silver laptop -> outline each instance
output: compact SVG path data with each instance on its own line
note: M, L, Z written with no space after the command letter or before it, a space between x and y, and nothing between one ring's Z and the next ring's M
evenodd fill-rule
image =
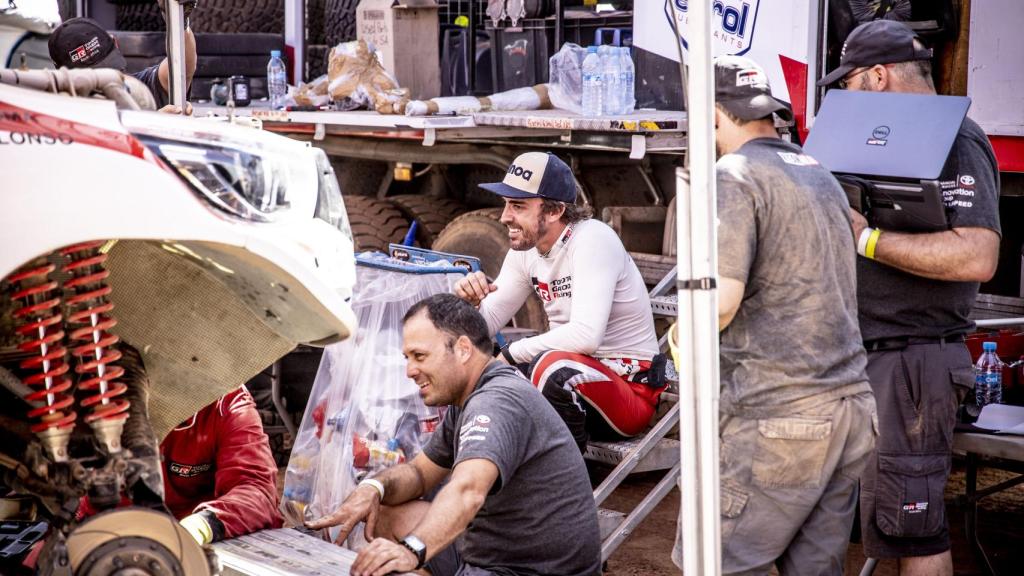
M847 192L852 206L861 210L873 225L888 229L920 232L947 229L949 225L938 179L971 102L967 97L829 90L804 147L806 152L835 174Z

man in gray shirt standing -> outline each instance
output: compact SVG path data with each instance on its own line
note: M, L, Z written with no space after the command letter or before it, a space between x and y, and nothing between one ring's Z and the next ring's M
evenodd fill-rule
M723 574L767 574L774 564L781 574L841 574L857 500L857 482L874 442L872 423L876 408L865 373L866 359L857 322L855 259L846 195L831 174L795 145L781 140L774 127L773 114L791 120L790 108L772 97L765 72L750 59L729 56L716 59L716 127L719 236L719 319L721 334L720 454L722 555Z
M335 513L308 524L309 528L341 527L337 542L343 541L358 522L365 521L367 538L377 537L359 554L350 572L355 576L426 569L435 576L537 576L541 575L596 576L601 572L600 541L596 510L584 461L567 427L545 398L512 367L493 360L486 321L471 305L451 294L438 294L415 304L404 318L403 345L408 374L418 385L427 406L449 405L442 425L432 436L422 452L409 463L398 465L362 482ZM430 503L417 499L434 490L448 476L448 482Z

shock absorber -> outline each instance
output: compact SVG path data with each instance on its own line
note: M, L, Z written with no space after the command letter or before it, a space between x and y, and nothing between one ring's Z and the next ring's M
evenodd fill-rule
M98 441L111 454L121 451L120 440L124 422L128 417L129 401L121 397L128 387L118 380L124 373L124 369L114 364L123 356L115 347L120 338L108 332L118 323L109 314L114 306L108 299L111 289L105 282L110 273L103 267L108 255L99 251L104 241L93 241L70 246L60 251L67 260L62 270L70 276L64 283L71 354L76 358L75 372L83 376L78 385L79 389L90 394L80 400L82 408L92 408L83 418L93 429Z
M17 347L32 356L20 362L20 367L29 372L24 381L26 385L35 389L24 398L33 407L28 413L29 419L39 421L31 424L31 430L39 437L52 460L56 462L68 461L68 442L76 420L71 389L72 383L67 374L69 367L66 360L66 350L63 344L64 336L60 306L61 300L58 283L49 277L57 267L43 259L38 259L7 278L14 288L11 299L22 305L12 313L17 323L15 330L24 340Z

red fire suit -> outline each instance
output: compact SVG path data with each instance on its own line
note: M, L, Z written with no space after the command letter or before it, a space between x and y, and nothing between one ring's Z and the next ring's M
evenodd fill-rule
M179 520L194 513L202 513L212 527L213 541L239 536L267 528L277 528L283 524L278 508L279 500L276 484L277 468L253 398L243 386L205 407L167 435L161 444L161 456L164 476L165 502L172 513Z

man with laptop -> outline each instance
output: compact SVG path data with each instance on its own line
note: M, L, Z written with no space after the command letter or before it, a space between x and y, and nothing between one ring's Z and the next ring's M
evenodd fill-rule
M942 494L951 466L951 449L957 406L974 384L971 358L962 340L975 327L969 316L981 282L989 280L996 270L1000 232L998 209L999 181L996 159L984 133L974 121L964 117L938 177L946 210L947 227L929 232L910 232L887 228L851 209L857 254L859 324L868 354L867 371L878 405L879 435L875 449L861 479L861 516L865 555L874 558L900 558L901 575L953 575L949 535ZM839 67L820 81L819 85L835 84L850 91L935 95L930 66L931 53L905 24L881 19L861 25L852 32L845 43ZM866 127L867 132L888 140L897 140L900 118L894 116L892 123ZM923 155L937 143L919 135L914 144ZM878 138L867 137L864 147L877 146ZM863 153L859 149L848 149L851 156ZM920 175L903 174L912 179Z

